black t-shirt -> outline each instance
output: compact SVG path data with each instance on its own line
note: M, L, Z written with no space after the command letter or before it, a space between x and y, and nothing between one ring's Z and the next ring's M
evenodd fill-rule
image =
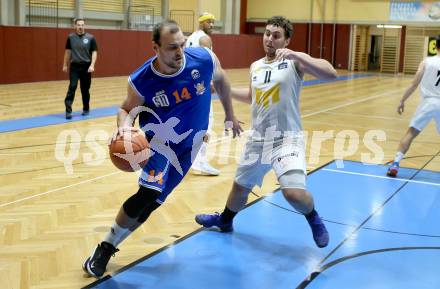
M80 35L76 33L70 33L67 39L65 48L71 50L71 63L91 63L91 55L93 51L97 51L98 49L96 41L92 34L87 33Z

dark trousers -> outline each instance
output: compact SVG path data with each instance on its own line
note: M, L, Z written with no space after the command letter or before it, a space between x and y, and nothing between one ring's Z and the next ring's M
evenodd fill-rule
M79 79L80 83L80 87L82 96L83 107L83 111L89 111L90 94L89 91L91 84L91 74L87 71L91 63L87 63L81 64L71 63L70 68L70 82L69 86L65 100L66 113L72 113L72 106L74 99Z

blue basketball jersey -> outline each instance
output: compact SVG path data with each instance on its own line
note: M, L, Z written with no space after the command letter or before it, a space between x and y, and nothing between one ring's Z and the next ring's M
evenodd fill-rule
M193 145L193 138L196 133L207 129L211 98L210 84L215 67L215 62L211 53L207 48L186 48L184 51L184 56L182 68L173 75L165 75L157 71L153 66L154 57L146 61L142 66L129 76L129 82L134 89L144 100L144 105L147 109L139 115L139 120L140 126L145 132L148 139L152 137L156 134L148 130L151 124L161 124L165 123L172 118L178 118L173 120L174 127L174 131L177 135L181 135L192 129L192 132L184 139L179 142L177 150L187 149ZM167 144L174 147L171 143Z

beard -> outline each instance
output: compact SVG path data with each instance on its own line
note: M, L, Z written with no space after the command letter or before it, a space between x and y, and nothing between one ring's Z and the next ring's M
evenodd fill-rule
M272 49L267 49L266 52L266 56L270 58L274 58L276 55L276 50Z
M181 58L177 60L172 60L165 63L168 67L175 69L180 69L182 67L183 63L183 59Z

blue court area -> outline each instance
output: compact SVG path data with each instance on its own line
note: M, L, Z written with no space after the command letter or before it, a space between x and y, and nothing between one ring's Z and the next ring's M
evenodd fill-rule
M1 133L46 126L86 120L96 118L115 116L119 110L119 106L109 106L111 107L96 108L92 108L89 115L85 116L81 116L81 111L77 111L73 112L72 119L68 120L65 119L65 113L46 115L41 116L0 121L0 133ZM316 80L318 79L304 81L304 86L308 86L337 81L343 81L374 76L374 74L353 74L351 75L341 76L334 80ZM219 99L217 94L212 95L212 99Z
M72 119L66 120L64 111L63 113L40 116L34 117L24 118L9 120L0 121L0 133L20 130L59 124L80 121L96 118L106 117L111 116L115 116L119 110L119 106L110 106L112 107L97 108L91 110L89 115L85 116L81 115L82 111L76 111L72 113Z
M308 178L308 188L314 195L317 209L325 220L331 239L329 246L323 249L316 248L310 230L303 216L294 212L284 199L280 191L259 200L244 209L235 219L235 231L231 233L220 233L215 230L199 230L182 241L156 252L108 277L91 284L89 288L159 288L218 289L231 288L236 289L333 288L440 288L440 276L438 272L440 256L440 172L436 172L402 168L397 179L385 177L386 165L366 165L357 162L345 161L341 163L332 162L310 174Z

